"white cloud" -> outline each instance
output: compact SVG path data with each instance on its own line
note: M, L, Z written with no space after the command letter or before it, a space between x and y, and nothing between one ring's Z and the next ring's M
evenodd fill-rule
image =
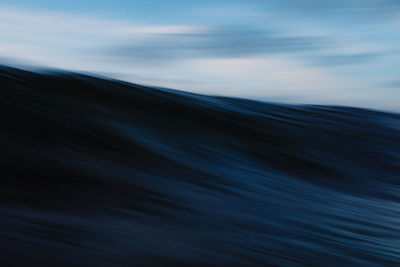
M24 10L2 6L0 10L0 57L21 60L35 65L106 74L129 81L216 95L236 96L258 98L266 100L270 97L276 97L293 102L314 103L336 103L340 101L357 105L373 102L372 99L379 99L380 103L386 100L376 91L364 91L372 84L364 77L353 78L320 66L310 65L309 60L301 56L300 49L302 45L312 45L312 39L283 38L279 35L255 40L268 42L276 50L281 42L284 49L278 53L260 54L242 53L241 57L235 56L233 52L194 57L187 56L193 51L188 50L175 60L164 62L156 56L147 64L121 55L118 59L107 53L107 49L126 43L140 44L172 42L176 36L209 34L209 27L181 25L145 25L129 21L108 19L90 15L80 15L56 12ZM382 49L383 45L372 42L350 41L346 45L321 48L320 53L351 54L355 52L371 52ZM150 50L146 52L155 55L157 51ZM304 54L319 54L308 50ZM306 36L312 37L311 32L306 32ZM175 47L174 54L181 51ZM301 36L301 32L297 32L295 36ZM324 31L319 28L318 35ZM294 41L291 45L286 42ZM286 33L290 33L290 28Z

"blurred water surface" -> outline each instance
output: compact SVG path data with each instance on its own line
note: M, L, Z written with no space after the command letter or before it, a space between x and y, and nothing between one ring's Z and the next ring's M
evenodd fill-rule
M165 265L254 266L274 265L279 266L399 266L400 262L400 115L350 107L284 105L218 97L213 97L147 87L67 72L31 72L2 66L0 72L0 172L0 228L1 264L71 266Z

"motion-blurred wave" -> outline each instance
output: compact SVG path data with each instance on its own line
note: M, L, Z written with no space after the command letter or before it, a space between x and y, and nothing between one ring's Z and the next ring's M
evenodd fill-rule
M0 70L0 147L1 184L0 207L0 248L2 265L63 266L95 264L99 266L136 265L173 265L250 266L254 265L299 266L377 265L396 266L400 265L400 115L347 107L280 105L243 100L199 95L164 89L152 88L67 72L30 72L2 66Z

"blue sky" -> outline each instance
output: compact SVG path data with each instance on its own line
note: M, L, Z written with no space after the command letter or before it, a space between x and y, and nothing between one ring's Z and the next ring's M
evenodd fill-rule
M350 105L385 109L400 110L400 0L270 0L204 0L200 1L178 0L161 1L151 0L142 1L134 0L94 1L0 0L0 60L5 63L52 67L96 73L139 83L209 94L251 98L260 100L299 103Z

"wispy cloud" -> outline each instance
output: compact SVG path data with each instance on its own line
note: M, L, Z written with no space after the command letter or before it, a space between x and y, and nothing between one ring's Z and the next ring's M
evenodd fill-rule
M393 102L393 97L400 97L400 93L392 93L390 100L372 87L379 85L389 86L389 81L397 80L398 74L395 67L399 48L394 36L399 30L393 26L396 20L376 23L366 28L363 23L343 27L343 23L318 23L319 14L308 17L293 14L307 11L307 5L324 13L336 9L345 12L369 12L380 0L367 0L365 6L356 0L331 2L328 9L318 1L302 0L295 2L285 0L275 4L276 9L263 10L267 5L261 3L252 23L238 19L219 25L185 23L175 24L145 24L130 20L108 19L100 16L4 7L0 9L0 58L12 58L41 65L106 74L136 82L206 93L267 99L271 97L297 102L328 103L346 102L357 105L371 105L375 100L379 108ZM393 6L397 10L400 6L390 1L385 7ZM241 9L236 8L227 9L234 13ZM250 1L248 12L256 2ZM201 14L206 21L208 14ZM288 5L287 12L281 11ZM266 22L260 23L262 16ZM273 6L272 0L267 6ZM225 16L231 19L235 16Z
M316 64L320 64L326 66L334 66L353 65L362 64L369 61L372 61L378 57L382 56L384 54L378 53L355 53L353 54L337 54L323 55L319 55L316 59Z
M325 45L326 40L322 37L304 36L287 36L265 29L246 26L218 26L210 27L193 28L192 32L182 33L166 33L150 34L140 39L134 39L123 44L109 49L110 56L127 60L143 61L147 62L150 60L170 60L209 57L244 57L256 55L288 53L294 53L309 50L315 50L320 48Z

